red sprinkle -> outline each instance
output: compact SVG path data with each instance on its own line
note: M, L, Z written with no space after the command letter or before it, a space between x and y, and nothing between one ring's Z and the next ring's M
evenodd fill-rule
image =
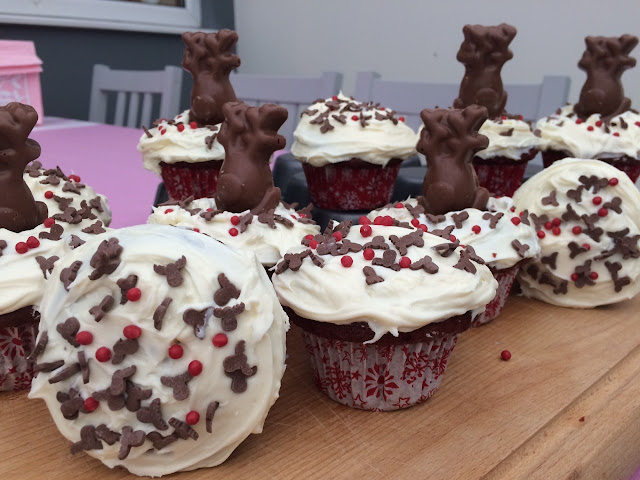
M201 362L197 360L193 360L193 361L189 363L188 368L189 373L193 376L197 376L200 375L203 369L203 366Z
M394 219L390 216L384 216L383 219L383 223L381 223L385 226L393 226L394 224Z
M232 236L234 237L238 235L239 232L238 231L236 228L230 228L228 233Z
M577 235L581 234L582 230L580 226L574 226L572 229L573 234Z
M415 227L418 228L420 224L419 220L417 218L413 218L410 223Z
M363 255L366 260L371 260L375 257L375 253L373 249L369 248L368 248L363 251Z
M571 280L575 282L576 281L577 281L579 277L578 274L574 273L572 274L571 275Z
M619 132L614 132L612 135L616 137L619 137L620 136Z
M537 235L539 239L545 238L546 235L544 231L543 230L539 230L538 232L537 230Z
M521 219L518 217L513 217L512 216L511 221L515 226L517 226L521 223Z
M40 242L39 241L36 237L32 236L28 237L26 244L31 249L36 248L40 246Z
M511 212L515 212L516 209L515 206L512 206L510 209Z
M453 242L454 242L458 239L453 235L451 233L450 237L450 241Z
M169 357L173 359L178 359L182 357L184 352L182 346L177 344L171 346L168 350Z
M306 218L306 214L304 213L300 213L298 214L300 218Z
M88 397L84 402L84 409L89 413L93 412L94 411L98 408L99 404L99 402L93 397Z
M594 280L598 279L599 276L597 272L591 272L590 275L589 275L592 280Z
M193 228L192 231L199 233L200 233L200 229L198 228Z
M15 249L18 254L22 254L26 253L29 249L28 245L24 242L20 242L15 245Z
M191 123L190 121L190 125L189 123L191 129L196 129L197 127L197 122L193 121Z
M497 257L497 253L493 252L495 253L492 253L493 258L496 258Z
M359 117L355 115L354 115L350 118L354 121L358 121Z
M93 341L93 336L91 332L87 331L81 331L76 334L76 341L81 345L90 345Z
M636 121L638 122L635 122L635 125L639 127L640 127L640 121Z
M101 347L96 350L95 356L98 361L102 363L109 361L111 358L111 352L109 348L105 347Z
M405 117L401 116L398 120L401 122L405 122Z
M126 296L129 301L135 302L141 299L141 291L138 287L133 287L128 290Z
M164 211L164 214L166 214L170 213L174 211L173 209L168 209Z
M73 174L69 176L69 180L71 180L75 182L80 182L81 180L81 178L77 175Z
M399 208L398 209L404 208L404 207L403 203L399 202L395 204L395 208Z
M52 191L45 191L44 196L46 199L50 199L53 198L54 194Z
M427 225L423 224L421 224L417 227L420 228L423 232L427 232L428 230L428 229Z
M382 225L383 221L383 218L380 216L379 216L375 218L373 223L375 224L373 225Z
M351 267L353 263L353 259L350 256L346 255L341 258L341 263L343 267L347 268Z
M212 339L212 342L213 346L218 347L222 347L226 346L228 342L228 338L226 334L222 333L217 333L219 334L214 335Z
M559 218L554 218L551 223L552 223L553 226L557 227L561 225L561 219Z
M595 124L597 127L601 127L603 123L601 120L599 120L595 122Z
M310 248L312 249L316 249L318 245L318 241L314 240L310 240L309 245Z
M49 228L55 224L55 220L52 218L46 218L43 223L43 225L46 227L44 228Z
M474 225L472 228L472 230L474 233L479 234L481 231L481 227L478 225Z
M311 240L314 238L313 234L309 234L304 237L305 239L310 241Z
M235 215L230 218L231 225L238 225L240 221L239 217Z
M593 198L592 201L594 205L600 205L602 202L602 198L599 196L597 196Z
M184 124L182 123L178 123L176 127L178 131L178 132L182 132L185 128Z
M338 99L338 97L334 95L333 97L332 95L332 100L335 101L339 100Z
M510 360L512 355L511 355L510 351L506 350L504 350L501 352L501 356L502 360L506 361Z
M140 337L142 332L141 328L136 325L129 325L123 328L123 335L128 339L136 339Z
M553 226L551 222L549 221L547 221L544 225L545 229L550 231Z
M591 248L590 244L585 243L585 244L582 245L588 252Z
M609 179L609 182L608 182L610 186L616 186L618 183L619 182L617 178L614 177L614 178Z
M341 241L343 237L341 232L337 231L332 234L332 237L336 239L336 241Z
M406 257L402 257L399 262L400 267L403 268L409 268L411 264L412 263L410 258Z
M501 120L507 120L507 116L503 116L505 115L501 116Z
M166 132L166 130L162 129L160 131L161 136L162 134L163 136Z
M553 235L557 236L561 234L561 229L558 227L553 227L552 230Z
M603 217L607 216L608 212L609 211L605 208L600 208L597 212L598 216Z
M213 210L213 208L207 208L206 211L208 212L212 212Z
M360 233L363 237L367 237L371 236L372 232L372 229L370 225L362 225L360 228Z
M186 416L186 422L190 425L195 425L199 422L200 416L198 412L196 411L190 411Z
M582 124L583 122L583 120L579 118L576 120L576 124Z
M371 220L367 217L363 215L364 216L360 216L359 220L359 224L362 225L369 225L371 224Z
M594 127L592 126L588 126L587 129L589 131L593 131L594 129Z

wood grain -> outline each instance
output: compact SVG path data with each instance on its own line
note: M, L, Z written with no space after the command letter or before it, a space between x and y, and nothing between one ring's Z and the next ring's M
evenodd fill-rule
M579 479L602 478L627 480L640 464L640 297L616 306L587 310L564 309L513 296L500 317L489 325L466 332L458 343L439 391L425 404L399 412L377 413L357 411L334 403L313 387L298 329L293 328L288 337L289 358L280 398L270 412L263 434L250 436L220 467L172 475L171 479L230 479L243 478L314 479L363 478L370 480L393 478L466 479ZM30 478L67 479L71 478L118 479L134 477L121 468L111 470L86 454L70 455L69 444L58 432L41 400L27 400L25 392L0 394L0 478ZM500 351L510 349L513 358L507 362L500 360Z

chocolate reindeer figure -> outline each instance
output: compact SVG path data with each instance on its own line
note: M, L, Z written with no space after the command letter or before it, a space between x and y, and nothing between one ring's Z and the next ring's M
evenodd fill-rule
M487 137L477 132L487 118L487 108L476 105L471 105L463 110L449 109L425 109L420 113L425 126L421 132L417 147L418 151L426 156L428 166L423 185L422 196L418 198L427 213L438 215L470 207L484 210L490 193L484 188L479 187L478 180L472 164L472 159L477 151L487 148L489 141Z
M458 108L463 108L473 104L484 106L488 112L489 118L495 118L504 114L508 95L504 89L501 77L501 70L505 62L513 58L513 52L507 48L517 33L516 27L503 23L497 26L467 25L463 27L464 40L457 54L457 58L465 67L465 74L461 82L459 93L459 97L454 100L453 107Z
M579 68L587 72L587 77L580 94L579 102L574 105L574 110L577 115L584 120L589 116L595 113L600 114L602 119L607 122L616 116L630 109L631 99L624 97L624 91L621 81L621 76L624 71L636 65L636 59L628 55L638 43L638 37L626 34L618 38L614 37L590 36L584 38L587 48L578 64Z
M32 193L23 178L24 169L28 163L39 157L41 149L39 144L28 137L38 118L36 111L30 106L15 102L11 102L4 107L0 107L0 227L16 232L29 230L42 223L47 216L47 208L44 203L35 201Z
M269 165L269 160L274 151L281 149L285 146L287 140L276 132L287 119L288 113L286 108L271 104L266 104L259 107L251 107L241 102L232 102L224 105L223 110L225 118L217 138L225 150L225 158L219 174L216 198L216 204L219 209L238 213L249 209L254 215L273 209L279 204L281 197L280 189L274 186L272 174Z
M238 101L229 79L230 72L240 65L240 58L231 52L238 39L237 33L231 30L224 29L214 33L206 34L202 32L184 33L182 37L186 47L182 63L183 67L192 74L194 83L191 94L191 105L189 121L195 121L200 127L219 124L225 119L221 109L226 102Z

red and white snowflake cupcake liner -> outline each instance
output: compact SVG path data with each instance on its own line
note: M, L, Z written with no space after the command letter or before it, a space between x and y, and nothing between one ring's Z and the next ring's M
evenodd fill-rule
M189 197L198 198L210 198L214 196L217 190L217 182L223 160L215 160L206 162L191 164L185 162L181 162L177 164L161 164L161 173L167 192L171 199L179 201Z
M498 287L494 298L487 306L485 312L477 316L472 325L475 327L483 325L488 323L497 317L501 312L506 302L520 267L519 263L511 267L500 270L492 270L494 277L498 283Z
M439 386L451 354L457 342L459 334L444 334L422 343L389 345L367 344L324 338L302 329L305 346L308 353L313 377L318 388L334 401L353 408L372 411L392 411L417 405L429 399Z
M529 161L534 158L539 151L535 148L523 154L520 159L516 160L505 157L494 157L485 159L478 157L474 157L473 164L478 179L479 185L485 188L490 192L497 196L507 196L511 197L522 184L525 172Z
M33 369L34 365L32 361L28 359L34 349L35 341L38 331L37 324L29 324L21 326L0 328L0 391L12 391L26 389L30 387L34 373Z
M303 167L311 200L316 206L325 209L343 211L370 210L389 203L400 167L400 161L391 160L385 167L369 164L363 165L364 162L354 165L351 161L338 164L331 164L320 167L315 167L305 163Z

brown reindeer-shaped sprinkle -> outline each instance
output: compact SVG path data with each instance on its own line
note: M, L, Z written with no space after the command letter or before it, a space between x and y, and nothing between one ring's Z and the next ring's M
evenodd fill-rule
M463 27L464 40L457 54L457 58L465 67L465 74L460 86L459 97L454 100L453 107L458 108L463 108L473 104L487 107L489 118L495 118L504 114L508 95L504 89L501 77L501 70L505 62L513 58L513 52L507 48L517 33L516 27L503 23L497 26L467 25Z
M182 38L186 47L182 63L183 67L192 74L194 81L191 94L191 107L188 121L196 121L200 127L219 124L224 120L222 108L225 103L237 101L236 96L229 79L230 72L240 65L240 58L231 52L238 40L237 32L225 29L215 33L191 32L183 33Z
M489 142L486 136L478 134L478 130L487 117L487 109L474 104L462 110L446 109L424 110L420 113L425 126L421 133L416 149L426 156L428 167L423 186L421 202L426 212L438 215L471 207L484 210L490 193L484 188L480 187L472 162L475 152L487 148Z
M218 208L237 213L249 210L256 215L278 207L281 197L280 189L274 186L272 174L269 165L269 160L274 151L281 149L285 146L285 138L276 132L287 119L288 113L285 108L271 104L266 104L259 107L250 107L240 102L232 102L224 105L223 110L225 117L218 139L225 149L225 159L220 171L216 196L216 204Z
M43 222L49 211L44 203L35 201L31 191L24 181L23 174L26 165L40 156L40 145L28 137L38 118L37 112L30 106L14 102L0 108L0 227L15 232L30 230Z
M580 94L579 102L574 105L574 111L583 120L593 114L599 114L606 123L616 116L630 109L632 101L624 96L624 90L621 80L621 76L624 71L636 65L636 59L628 55L638 43L638 37L626 34L618 37L589 36L585 38L586 49L577 66L588 74Z

